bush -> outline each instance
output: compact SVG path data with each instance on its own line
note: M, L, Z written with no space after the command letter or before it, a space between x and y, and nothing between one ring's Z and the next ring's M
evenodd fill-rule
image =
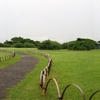
M24 39L21 37L15 37L11 39L11 42L14 44L20 42L20 43L24 43Z
M96 49L100 49L100 41L98 41L97 44Z
M40 41L35 41L34 44L36 48L39 48L41 44Z
M44 41L40 44L39 49L52 50L56 50L61 49L61 44L55 41L47 40Z
M13 44L12 41L5 41L4 43L4 47L12 47Z
M5 41L4 43L0 43L0 47L9 47L24 48L22 47L29 48L34 48L35 47L40 49L53 50L63 49L78 50L87 50L96 49L94 48L100 49L100 42L99 40L96 44L96 41L89 39L85 39L79 38L75 41L72 41L67 43L63 43L62 45L59 43L55 41L47 40L43 41L42 43L39 41L35 41L27 38L25 39L21 37L15 37L10 40L12 41Z
M2 43L0 43L0 47L4 47L4 44Z
M68 43L63 43L62 45L62 49L68 49Z
M73 50L88 50L95 49L97 44L96 41L89 39L83 39L79 38L75 41L72 41L67 44L68 48L68 49Z
M13 44L13 47L18 48L23 48L24 47L23 43L19 43L21 42Z
M33 43L25 42L24 45L25 48L34 48L35 46Z

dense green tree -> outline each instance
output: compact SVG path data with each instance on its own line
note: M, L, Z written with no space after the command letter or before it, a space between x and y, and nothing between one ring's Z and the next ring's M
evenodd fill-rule
M21 37L15 37L11 39L11 40L13 44L16 43L20 43L18 42L23 43L24 43L24 39Z
M18 43L14 43L13 46L13 47L18 48L23 48L24 47L23 43L17 42Z
M54 50L61 49L61 44L55 41L48 40L44 40L46 41L43 41L39 47L39 49Z
M97 41L97 45L96 48L99 49L100 49L100 41Z
M100 49L100 41L97 42L93 40L89 39L78 38L76 41L67 42L62 44L62 45L59 43L55 41L48 40L42 41L44 42L36 41L32 40L27 38L25 39L21 37L14 37L10 40L12 41L5 41L4 43L0 43L0 47L9 47L24 48L34 48L35 47L41 49L52 50L63 49L78 50L87 50L96 49L94 48Z
M29 42L25 42L24 45L25 48L35 48L35 45L34 44Z
M32 44L36 43L32 40L27 38L28 39L23 39L24 44L25 43L27 42L30 43L34 43Z
M0 47L4 47L4 44L2 43L0 43Z
M85 39L79 38L75 41L72 41L68 43L68 49L75 50L88 50L95 49L97 44L96 41L89 39Z
M13 45L13 47L20 48L24 48L22 47L29 48L34 48L36 46L34 44L36 43L32 40L27 38L25 39L21 37L15 37L11 39L11 41Z
M4 46L7 47L12 47L13 44L12 41L5 40L7 41L4 42Z
M39 48L41 44L41 42L39 41L34 41L34 44L36 48Z
M63 43L62 45L62 49L68 49L68 43Z

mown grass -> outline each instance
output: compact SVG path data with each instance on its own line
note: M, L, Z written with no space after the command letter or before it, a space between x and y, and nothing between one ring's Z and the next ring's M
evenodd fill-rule
M43 51L50 54L53 60L53 64L51 72L50 77L55 77L58 81L60 88L62 94L62 92L65 86L71 83L74 83L80 86L84 91L86 95L87 99L88 99L91 94L97 90L100 89L100 50L86 51L71 51L65 50L62 50L58 51ZM66 91L66 94L64 98L64 100L83 100L78 90L72 87L70 89L69 88L67 93ZM53 95L56 94L56 90L54 85L53 87L52 83L49 87L48 91L48 95L53 97L54 96L55 99L54 100L56 100L57 97ZM99 100L100 98L100 93L98 94L97 94L93 100ZM53 100L54 99L52 97L51 99L47 99L49 100ZM51 92L51 91L55 91L55 92Z
M15 57L2 62L0 62L0 69L7 67L13 64L21 59L21 56L17 55ZM0 53L0 57L4 57L12 54L8 53Z
M84 51L78 51L60 50L46 50L41 52L49 53L50 54L52 59L53 59L53 64L51 70L50 75L48 79L52 77L55 77L57 80L58 81L61 92L61 94L65 86L71 83L74 83L80 86L84 91L88 100L89 96L98 89L100 89L100 50ZM44 57L38 56L37 56L40 62L36 66L35 70L28 74L26 78L16 86L13 88L8 90L8 96L6 100L56 100L58 99L57 94L56 88L53 82L49 86L48 91L45 97L42 96L42 91L40 87L39 86L39 81L40 71L47 65L47 61ZM83 100L81 95L79 91L75 88L74 87L70 87L66 93L64 97L64 100ZM20 49L21 51L25 52L34 56L34 54L25 51L30 50L35 50L33 49ZM100 98L100 93L98 93L93 100L99 100ZM19 49L14 49L17 51Z
M8 91L8 95L6 99L7 100L40 100L41 97L42 99L43 100L44 100L44 97L42 95L42 90L41 90L39 85L40 75L41 70L47 65L48 61L47 59L41 56L33 54L34 53L28 52L26 51L30 49L28 49L25 51L22 49L18 50L17 48L16 51L22 51L27 54L34 56L36 56L39 60L39 65L38 63L33 71L32 69L32 72L28 74L27 75L25 79L21 81L18 85L11 89L6 90Z
M1 53L0 51L0 57L4 57L10 55L10 53Z

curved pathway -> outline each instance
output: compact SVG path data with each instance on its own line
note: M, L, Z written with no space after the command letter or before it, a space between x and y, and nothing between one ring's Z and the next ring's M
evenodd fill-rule
M32 56L21 53L17 53L20 54L22 56L21 60L10 66L3 69L0 69L0 100L4 99L6 96L6 90L7 88L11 88L16 85L22 80L25 78L26 74L32 71L32 69L36 66L34 65L38 63L38 62L37 58L36 58Z

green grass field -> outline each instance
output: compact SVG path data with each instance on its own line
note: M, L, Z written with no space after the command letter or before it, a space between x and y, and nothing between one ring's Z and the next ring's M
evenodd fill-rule
M60 87L61 93L65 86L71 83L74 83L78 85L83 89L88 99L91 94L92 93L97 90L100 89L100 50L86 51L71 51L65 50L61 50L59 51L44 51L50 54L53 60L53 64L51 72L50 77L55 77L58 81ZM72 87L73 88L68 89L68 93L67 91L66 94L64 98L64 100L83 100L80 96L79 91L76 89ZM53 100L53 98L55 98L54 100L56 100L57 97L53 95L56 94L55 87L52 85L50 85L48 91L48 95L52 97L51 98L46 100ZM100 92L99 95L98 93L94 99L95 100L99 100L100 98ZM52 91L54 92L51 92Z
M10 53L0 53L0 57L4 57L10 55Z
M0 69L7 67L11 65L20 60L21 57L18 55L15 56L15 57L3 62L0 62ZM12 54L8 53L0 53L0 57L4 57Z
M74 83L80 86L83 90L86 95L87 99L88 99L91 94L97 90L100 89L100 50L84 51L78 51L60 50L45 50L40 52L48 53L50 54L52 59L53 59L53 64L51 70L50 75L48 78L48 79L54 77L57 79L62 94L62 92L65 86L71 83ZM45 97L42 96L42 91L40 87L39 86L39 82L40 72L47 64L47 59L43 57L39 56L36 55L30 52L27 52L27 50L37 50L35 49L11 49L9 50L21 51L28 54L35 56L39 59L39 64L37 64L35 69L30 73L29 73L25 79L18 84L18 85L11 89L7 89L8 92L6 100L58 100L57 92L54 83L51 83L49 86L48 91ZM64 100L83 100L81 95L79 91L75 88L74 87L70 87L66 93L64 97ZM93 100L99 100L100 98L100 93L98 93Z

